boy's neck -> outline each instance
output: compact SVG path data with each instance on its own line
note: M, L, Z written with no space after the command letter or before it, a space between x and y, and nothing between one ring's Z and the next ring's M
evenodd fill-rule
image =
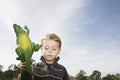
M47 64L53 64L55 62L53 61L46 61Z

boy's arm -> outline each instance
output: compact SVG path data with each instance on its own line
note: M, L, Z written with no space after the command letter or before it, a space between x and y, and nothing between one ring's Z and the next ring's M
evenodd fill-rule
M62 80L69 80L69 76L67 70L65 68L65 72L64 79Z
M18 76L18 80L33 80L32 75L31 74L27 72L25 66L26 68L26 62L25 61L21 61L21 62L18 66L20 69L20 74ZM31 64L32 65L32 61ZM34 66L32 66L32 67L33 67Z
M32 75L31 75L25 71L21 71L21 72L18 77L18 80L32 80Z

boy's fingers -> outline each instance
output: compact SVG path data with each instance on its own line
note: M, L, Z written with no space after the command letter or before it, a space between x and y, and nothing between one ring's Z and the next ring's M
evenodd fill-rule
M26 62L22 62L22 61L18 64L18 68L20 68L21 69L26 67Z
M23 60L21 60L21 62L26 62Z
M20 69L25 70L26 66L26 62L25 61L21 61L19 65L18 66ZM30 63L32 64L33 62L31 59Z
M20 67L25 68L27 66L24 64L20 64Z
M26 65L26 62L21 62L21 65Z
M23 69L23 67L19 69L26 71L24 70L26 70L25 66Z
M20 64L20 69L22 70L26 70L25 67L26 69L26 65Z

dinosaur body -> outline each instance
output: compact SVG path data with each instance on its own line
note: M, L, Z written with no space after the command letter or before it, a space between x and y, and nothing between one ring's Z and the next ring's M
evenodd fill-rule
M27 62L26 63L26 71L31 74L33 74L31 66L31 58L34 52L34 51L38 51L41 46L42 45L36 44L33 42L32 43L29 37L29 29L26 25L24 28L24 29L18 25L17 24L13 24L13 27L16 34L16 41L18 46L15 50L18 56L16 59L19 60Z

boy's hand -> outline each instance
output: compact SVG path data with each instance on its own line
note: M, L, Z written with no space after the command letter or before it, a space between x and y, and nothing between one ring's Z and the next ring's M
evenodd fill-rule
M19 67L20 69L25 71L26 66L26 62L25 61L21 61Z
M26 62L25 61L21 61L19 65L19 67L20 69L25 71L26 69ZM33 61L31 60L30 62L32 66Z

